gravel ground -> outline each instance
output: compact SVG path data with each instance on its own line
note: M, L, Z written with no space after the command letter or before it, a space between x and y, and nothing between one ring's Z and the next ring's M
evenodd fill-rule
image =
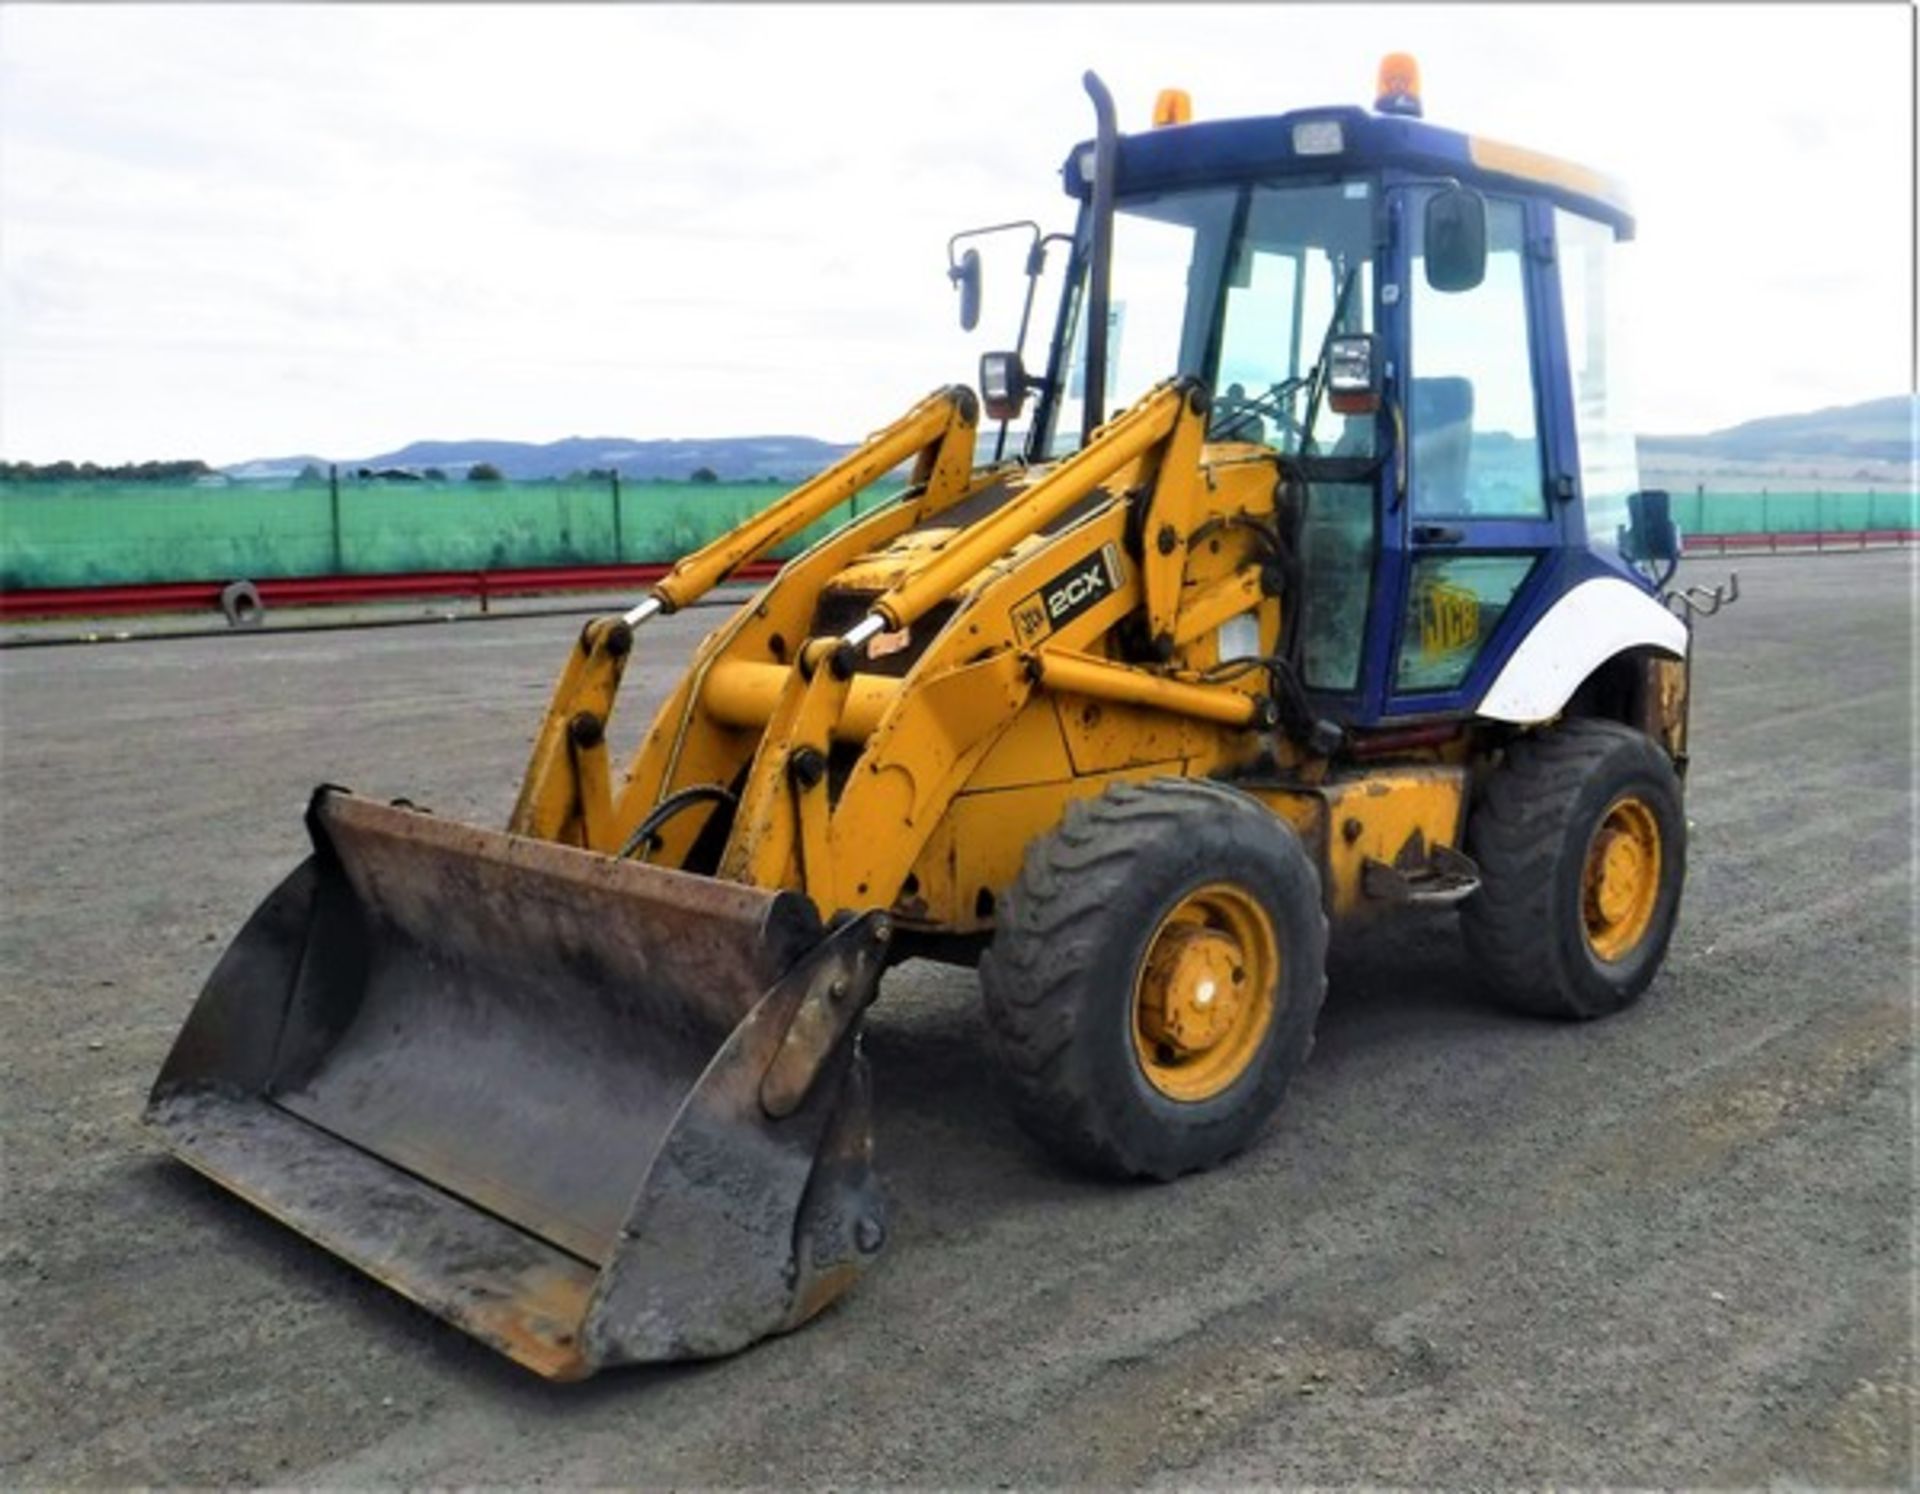
M171 1163L137 1121L145 1089L220 947L304 848L299 811L320 779L497 824L575 623L558 618L0 651L0 996L4 1217L0 1219L0 1484L913 1483L1910 1484L1914 1479L1912 611L1909 557L1872 554L1747 562L1741 604L1702 628L1697 666L1691 886L1666 973L1638 1009L1584 1029L1514 1018L1485 1003L1444 916L1413 921L1337 950L1318 1050L1270 1136L1225 1170L1167 1187L1114 1187L1063 1174L1027 1144L994 1099L970 974L914 964L893 973L871 1024L880 1160L894 1206L891 1250L855 1292L814 1326L723 1363L547 1386ZM650 628L630 691L649 709L711 613Z

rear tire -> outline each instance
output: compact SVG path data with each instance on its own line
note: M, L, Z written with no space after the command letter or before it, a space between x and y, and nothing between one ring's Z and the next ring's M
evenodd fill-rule
M1676 920L1685 873L1686 827L1680 782L1668 755L1646 735L1613 721L1577 719L1515 742L1480 789L1467 825L1467 848L1482 873L1481 887L1462 907L1463 932L1470 955L1500 1001L1525 1013L1588 1020L1620 1011L1638 999L1660 968Z
M1046 1148L1075 1165L1106 1175L1165 1179L1212 1166L1244 1147L1271 1116L1308 1053L1324 994L1327 927L1318 876L1293 829L1248 795L1213 782L1167 779L1113 786L1097 798L1071 803L1059 828L1030 845L1021 873L1002 901L993 941L980 966L991 1040L1021 1123Z

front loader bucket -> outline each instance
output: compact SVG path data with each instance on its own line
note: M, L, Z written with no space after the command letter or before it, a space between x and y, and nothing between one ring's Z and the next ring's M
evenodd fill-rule
M870 1174L870 1108L858 1018L876 990L889 929L878 913L823 928L806 900L490 831L322 788L308 812L314 852L257 910L209 978L153 1089L147 1114L177 1155L219 1183L522 1364L554 1379L580 1378L607 1364L721 1355L804 1322L850 1285L883 1241L881 1204Z

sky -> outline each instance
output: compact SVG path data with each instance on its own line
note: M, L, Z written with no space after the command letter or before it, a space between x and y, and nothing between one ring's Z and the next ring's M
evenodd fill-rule
M857 440L942 383L973 382L978 353L1012 341L1020 264L1010 247L990 251L981 330L962 335L944 270L950 232L1021 216L1071 227L1057 168L1092 125L1080 73L1094 67L1117 96L1122 131L1145 129L1159 88L1187 88L1200 119L1370 101L1378 57L1402 49L1420 59L1429 120L1575 159L1627 180L1635 200L1638 388L1643 431L1678 434L1908 390L1914 321L1911 13L1904 5L1180 6L116 6L0 5L0 455L13 460L367 456L422 438L672 437L791 433Z

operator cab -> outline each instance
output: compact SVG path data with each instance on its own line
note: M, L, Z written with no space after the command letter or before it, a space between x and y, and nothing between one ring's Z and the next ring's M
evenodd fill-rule
M1375 111L1327 107L1256 119L1188 123L1184 96L1164 96L1151 132L1114 138L1104 372L1088 380L1093 268L1101 243L1096 144L1078 146L1064 165L1065 190L1082 204L1044 376L1028 377L1002 354L982 361L990 412L998 381L1038 392L1027 434L1027 461L1049 462L1077 450L1095 426L1173 375L1198 377L1213 391L1208 460L1278 460L1297 496L1303 585L1298 667L1321 712L1360 727L1475 712L1519 643L1552 605L1585 580L1614 575L1655 591L1635 565L1649 550L1629 529L1629 501L1640 486L1624 376L1618 253L1634 230L1621 190L1584 168L1423 122L1412 59L1388 58ZM1652 494L1631 512L1658 517Z

